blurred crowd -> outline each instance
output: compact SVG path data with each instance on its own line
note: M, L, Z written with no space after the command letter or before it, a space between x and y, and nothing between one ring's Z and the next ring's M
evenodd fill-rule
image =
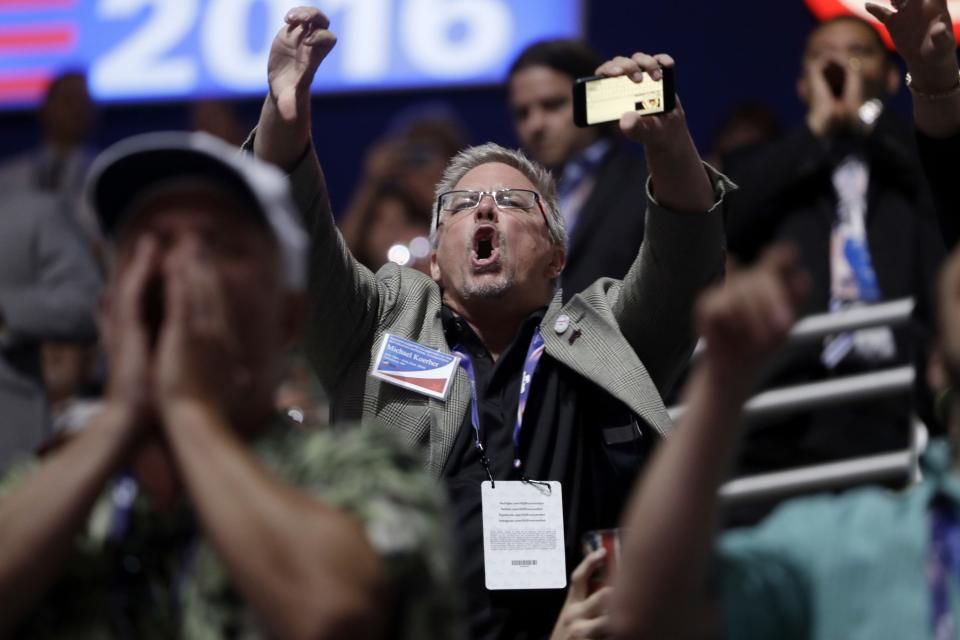
M190 106L189 131L146 133L97 150L98 110L82 70L67 70L51 81L36 115L42 134L35 147L0 163L0 600L0 637L285 637L510 640L597 638L956 638L960 603L960 484L956 470L960 360L960 190L960 72L947 0L895 0L867 9L891 34L893 52L873 22L845 14L816 25L797 57L802 122L786 123L762 101L743 102L724 116L702 155L688 132L683 107L589 127L574 124L573 82L593 75L658 78L675 64L670 55L633 52L608 59L582 42L551 39L525 47L504 77L505 102L520 149L473 140L469 124L444 102L420 103L382 123L343 211L332 211L329 185L313 147L310 84L336 40L319 9L291 9L272 46L268 96L258 122L247 122L229 102L207 99ZM834 493L811 498L770 492L732 506L718 497L729 480L832 472L886 455L921 455L923 467L838 480ZM817 340L790 340L795 323L810 315L824 322L893 301L909 301L910 319L891 325L843 327ZM829 393L865 375L911 369L910 385L833 403ZM743 407L759 392L820 390L795 410L746 420ZM888 105L904 89L913 96L912 120Z

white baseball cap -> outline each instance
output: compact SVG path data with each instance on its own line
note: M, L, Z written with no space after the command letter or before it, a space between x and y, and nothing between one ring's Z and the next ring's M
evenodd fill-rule
M291 197L288 179L280 170L208 134L199 132L158 132L134 136L118 142L104 151L95 159L87 178L86 191L105 238L114 239L126 223L139 197L148 191L174 181L197 180L215 185L250 205L248 210L260 216L280 248L284 262L287 285L294 290L303 290L305 286L309 239Z

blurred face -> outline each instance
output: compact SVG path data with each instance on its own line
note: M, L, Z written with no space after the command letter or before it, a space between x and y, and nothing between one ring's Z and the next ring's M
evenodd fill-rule
M484 195L476 208L455 213L441 212L437 249L432 256L431 274L443 290L448 300L454 303L469 303L476 300L507 300L534 308L550 302L555 280L559 277L564 261L564 250L551 243L544 217L538 205L528 210L507 208L500 210L490 195ZM493 191L509 188L536 190L533 184L519 171L505 164L489 163L477 167L466 173L456 186L456 190Z
M824 25L813 32L808 41L804 56L804 64L805 68L832 61L845 70L853 59L862 77L864 84L864 100L882 98L896 92L900 78L890 63L885 50L870 26L853 21L842 20ZM806 101L807 90L801 85L801 98Z
M540 163L552 169L558 168L597 139L599 134L594 128L578 128L573 121L572 78L546 66L533 66L522 69L511 76L508 81L509 104L517 136L526 152Z
M199 261L214 273L223 296L225 315L240 349L224 357L223 367L226 396L231 407L240 412L258 403L272 404L272 395L277 382L283 351L289 340L292 324L287 314L292 313L291 295L286 290L279 250L266 230L236 211L236 204L229 196L213 190L184 190L153 197L137 212L119 239L114 268L114 283L118 280L130 264L137 241L146 234L153 235L159 246L160 257L145 297L145 321L150 332L158 333L164 319L163 290L164 273L177 261L187 259L189 244L199 249Z
M429 225L411 222L407 209L408 205L400 199L388 196L380 199L371 213L371 220L364 234L363 254L372 270L377 270L387 262L388 252L392 246L399 244L408 245L415 237L429 237ZM426 268L426 259L424 258L416 263L408 265L422 270Z
M53 89L41 111L41 117L48 139L53 143L68 146L76 146L84 143L92 133L95 117L95 107L88 90L86 79L82 74L71 74L62 78Z

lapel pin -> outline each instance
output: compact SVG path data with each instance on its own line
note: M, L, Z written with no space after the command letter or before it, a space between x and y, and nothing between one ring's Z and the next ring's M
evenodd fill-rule
M568 329L570 322L569 316L565 315L561 315L557 317L554 325L554 329L557 334L562 334Z
M569 345L573 345L576 340L582 335L582 331L579 329L575 329L571 334L568 340Z

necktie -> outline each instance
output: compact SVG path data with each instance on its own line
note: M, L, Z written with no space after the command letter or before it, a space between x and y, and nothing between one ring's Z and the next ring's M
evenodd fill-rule
M837 213L830 239L831 288L830 307L831 312L855 306L880 302L881 295L868 246L866 228L867 190L869 182L869 167L861 157L852 154L840 162L833 173L833 184L837 198ZM876 362L894 357L895 349L892 333L887 326L828 336L820 359L827 368L832 369L852 352L867 362Z

